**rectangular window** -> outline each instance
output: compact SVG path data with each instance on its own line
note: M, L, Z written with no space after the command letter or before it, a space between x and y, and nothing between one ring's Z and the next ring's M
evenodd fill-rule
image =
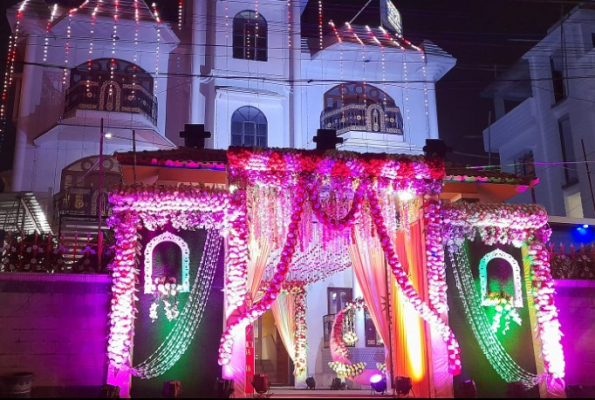
M565 194L565 205L567 217L574 218L584 218L584 216L582 204L582 200L580 191L570 194Z
M570 118L567 116L558 121L561 146L562 161L566 163L573 162L577 160L575 155L573 138L571 129ZM578 164L565 164L563 167L565 181L564 186L568 187L578 183Z
M562 66L562 57L558 57L555 59L550 57L550 62L552 81L554 96L554 105L566 99L567 94L564 80L564 76Z
M352 288L327 288L328 298L328 314L336 314L340 311L345 307L347 303L352 301Z
M515 173L518 175L528 177L535 177L536 175L534 160L533 151L529 151L524 154L515 160Z
M365 321L365 341L366 347L384 347L384 343L383 343L382 339L377 331L370 314L367 309L364 311Z
M595 33L591 33L591 44L594 49L595 47Z

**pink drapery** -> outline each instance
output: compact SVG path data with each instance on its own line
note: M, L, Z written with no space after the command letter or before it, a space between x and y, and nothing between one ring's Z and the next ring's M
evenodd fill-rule
M363 238L360 233L355 231L355 243L351 244L348 249L355 274L369 312L374 324L384 343L388 346L390 339L387 310L386 308L388 299L387 292L387 271L385 267L385 263L384 252L377 240L368 241ZM385 346L385 354L386 366L390 371L390 355L388 350Z

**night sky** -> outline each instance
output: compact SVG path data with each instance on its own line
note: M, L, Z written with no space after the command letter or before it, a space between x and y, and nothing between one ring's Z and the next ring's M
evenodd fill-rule
M480 136L487 125L489 112L492 108L491 102L480 98L480 93L494 78L517 60L538 41L544 37L548 29L580 2L571 0L392 0L402 15L405 37L416 45L425 39L431 40L457 59L457 65L437 85L439 127L441 136L456 151L450 159L477 165L486 165L487 161ZM323 0L325 21L332 19L339 25L355 16L367 0ZM379 25L379 10L378 1L374 0L353 23ZM4 75L8 28L5 16L0 25L0 76ZM304 29L317 29L317 1L312 1L303 18ZM176 20L176 0L157 0L164 17ZM17 0L1 0L0 14L5 15L7 8L18 2ZM74 5L82 1L64 1ZM462 154L474 154L479 156L466 157ZM245 0L247 4L252 4L255 0Z

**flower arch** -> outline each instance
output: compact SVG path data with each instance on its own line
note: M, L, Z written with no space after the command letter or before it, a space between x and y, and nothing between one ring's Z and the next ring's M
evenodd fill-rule
M496 259L503 259L508 262L511 267L513 272L514 291L513 302L515 308L523 308L522 288L521 273L520 266L516 259L510 254L498 249L484 255L480 261L479 268L480 285L483 304L487 300L488 288L487 266L490 261Z
M182 282L179 288L179 293L187 293L190 289L189 277L190 261L190 251L187 243L180 237L169 232L165 232L151 240L146 247L144 253L145 257L144 266L144 294L152 294L157 289L153 281L153 255L155 247L161 243L168 242L174 243L179 247L182 252Z

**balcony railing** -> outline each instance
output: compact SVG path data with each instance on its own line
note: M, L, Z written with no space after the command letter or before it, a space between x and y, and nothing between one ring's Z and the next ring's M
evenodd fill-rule
M157 98L147 91L142 86L130 84L121 85L115 82L93 82L81 81L74 86L68 89L66 93L65 106L65 113L74 109L129 113L140 114L146 117L155 126L157 122L158 108Z
M550 245L550 262L553 279L591 280L595 280L595 245L592 244L588 246L581 246L577 249L572 245L568 248L561 244L558 249L554 249L554 245Z
M335 129L339 135L351 131L362 131L395 134L403 134L402 118L398 107L383 107L377 104L367 106L363 104L348 104L346 106L323 112L321 118L321 127L325 129Z

